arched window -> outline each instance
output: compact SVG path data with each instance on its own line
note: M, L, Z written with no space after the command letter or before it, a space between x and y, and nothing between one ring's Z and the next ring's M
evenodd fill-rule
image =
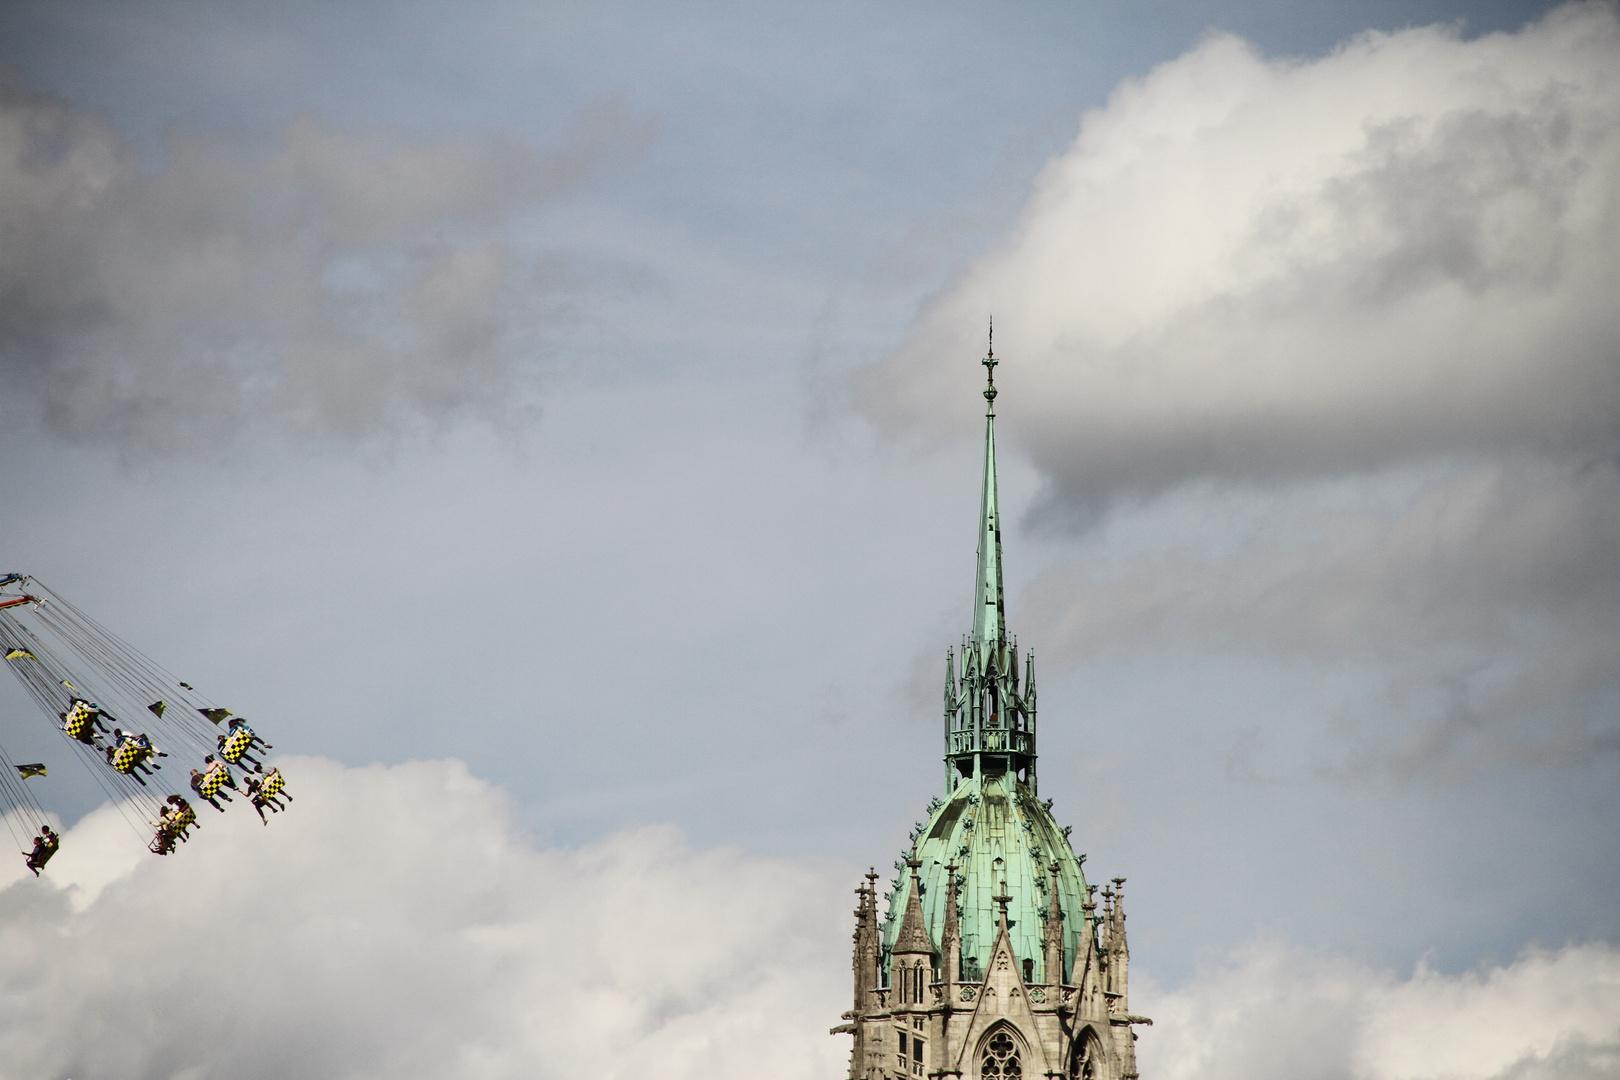
M1075 1049L1071 1060L1070 1073L1071 1080L1095 1080L1101 1075L1103 1051L1094 1031L1087 1028L1075 1045Z
M923 965L919 960L914 969L914 1002L921 1005L924 1001L924 992L926 984Z
M1006 1078L1022 1078L1022 1071L1018 1045L1005 1029L999 1029L985 1042L979 1075L986 1080Z

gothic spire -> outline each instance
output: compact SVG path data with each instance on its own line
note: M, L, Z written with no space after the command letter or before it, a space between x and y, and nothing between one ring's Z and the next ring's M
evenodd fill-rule
M1035 714L1033 697L1021 694L1018 661L1006 626L994 425L994 402L998 393L994 380L995 359L992 340L983 361L987 374L985 452L975 590L975 608L971 636L963 642L958 664L948 655L945 695L946 793L954 792L962 779L984 776L1012 776L1035 792Z
M1045 981L1055 986L1063 983L1064 952L1063 937L1063 915L1059 894L1059 864L1054 861L1049 865L1048 892L1048 907L1044 933L1044 947Z
M987 372L987 384L984 394L987 403L985 457L981 506L976 589L976 606L973 628L973 639L986 643L1002 641L1005 636L1005 624L994 434L994 401L997 395L993 379L994 369L998 362L993 353L993 323L989 347L983 363Z
M917 858L911 858L906 861L910 871L910 884L905 912L891 951L895 955L919 953L933 955L934 947L927 931L922 910L918 869L922 863Z

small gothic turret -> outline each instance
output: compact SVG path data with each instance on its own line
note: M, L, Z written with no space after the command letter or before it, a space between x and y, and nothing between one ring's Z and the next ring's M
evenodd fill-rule
M857 990L857 1008L877 1003L880 986L881 929L877 910L875 889L876 873L869 870L861 896L860 911L856 943L855 962Z
M876 907L869 881L876 876L869 873L867 884L857 888L856 929L854 935L853 971L855 1000L859 1003L865 1001L869 992L876 988L877 970L877 958L880 946Z
M1095 887L1089 887L1082 905L1085 930L1081 937L1081 950L1076 956L1070 979L1078 987L1077 1010L1084 1015L1100 1015L1107 1011L1102 992L1101 960L1098 945L1098 925L1092 892Z
M1137 1076L1135 1045L1138 1037L1133 1029L1133 1024L1152 1024L1150 1019L1130 1015L1128 1004L1128 975L1129 953L1125 923L1123 888L1125 877L1112 878L1114 888L1109 913L1108 950L1109 979L1111 986L1108 1002L1116 1045L1116 1053L1121 1063L1121 1080L1134 1080Z
M1128 973L1129 953L1125 923L1123 887L1126 879L1122 877L1112 878L1114 889L1108 940L1112 989L1123 1004L1128 998Z
M928 997L928 988L934 981L934 948L925 924L921 903L921 889L917 871L921 861L914 858L906 861L910 872L910 885L905 912L891 950L891 971L890 986L892 1003L898 1008L923 1005Z
M1048 907L1045 923L1044 981L1053 985L1061 985L1064 980L1063 916L1057 884L1059 865L1054 861L1049 868L1051 884L1048 888Z

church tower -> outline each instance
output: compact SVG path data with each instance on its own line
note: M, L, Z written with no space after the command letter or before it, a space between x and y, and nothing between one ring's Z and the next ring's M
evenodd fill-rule
M1129 1012L1123 877L1101 890L1101 908L1067 836L1051 815L1052 800L1038 799L1036 701L1033 652L1020 665L1016 642L1006 631L994 433L994 342L986 358L986 437L972 634L947 655L944 688L944 787L896 868L880 917L875 873L857 890L853 1008L832 1032L854 1035L850 1080L1046 1078L1050 1080L1124 1080L1136 1077L1133 1025L1152 1023Z

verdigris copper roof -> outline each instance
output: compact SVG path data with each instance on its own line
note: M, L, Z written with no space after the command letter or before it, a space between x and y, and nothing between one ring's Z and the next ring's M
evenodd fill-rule
M1003 777L966 781L935 810L913 848L921 894L917 899L932 951L939 952L946 919L946 863L956 863L964 979L978 978L993 946L997 923L996 897L1005 882L1009 902L1009 933L1016 956L1033 959L1035 982L1046 982L1043 947L1050 888L1056 887L1062 912L1066 980L1082 944L1084 902L1088 894L1081 864L1047 807L1017 781L1009 789ZM885 924L887 952L901 951L899 939L912 907L912 876L907 874L890 909L908 916ZM1058 863L1055 881L1049 866Z
M983 361L987 371L985 448L972 629L957 655L947 655L944 695L945 796L930 807L930 819L915 833L907 861L895 866L912 870L895 881L884 929L884 957L915 945L927 934L930 952L940 950L946 920L947 863L956 863L964 978L972 979L989 957L997 931L997 895L1006 890L1011 945L1019 959L1032 961L1036 981L1046 981L1044 944L1051 890L1056 890L1061 911L1065 966L1070 969L1081 945L1087 889L1078 858L1038 794L1036 775L1036 698L1031 653L1020 672L1019 655L1006 626L994 422L994 348Z

